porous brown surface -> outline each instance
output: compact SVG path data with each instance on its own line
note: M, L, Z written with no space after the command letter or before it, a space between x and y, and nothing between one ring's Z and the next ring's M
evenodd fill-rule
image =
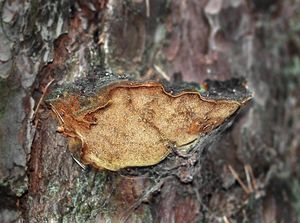
M76 104L76 95L55 99L51 101L51 107L57 116L62 125L63 133L68 136L78 138L81 142L82 146L81 151L83 161L87 164L91 164L100 169L117 170L121 168L139 166L147 166L156 164L162 160L172 152L171 146L180 150L182 146L186 145L194 141L199 137L210 132L221 124L235 112L243 103L236 100L210 100L203 97L196 91L192 92L184 92L177 95L172 95L165 92L163 85L153 82L145 82L144 84L124 83L121 82L107 87L98 93L98 98L92 100L97 101L91 109L78 106L78 101ZM94 121L89 123L89 119ZM85 100L89 100L88 96Z

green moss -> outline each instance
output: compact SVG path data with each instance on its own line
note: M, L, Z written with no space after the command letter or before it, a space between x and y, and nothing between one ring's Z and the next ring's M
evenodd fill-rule
M145 207L142 218L142 222L153 222L153 218L151 212L150 206L145 206Z
M300 183L298 179L293 179L292 184L292 189L293 195L295 199L293 203L293 205L295 209L298 216L300 216Z
M56 195L59 191L59 186L58 182L53 183L55 184L49 184L47 189L48 193L48 194L50 197L55 196L55 193Z
M0 179L0 187L6 187L10 184L8 182L3 180L4 179Z
M13 191L16 195L18 197L22 197L26 192L27 190L28 192L28 183L26 179L24 182L20 182L19 185L18 185L14 187L13 186Z
M298 56L294 56L292 59L285 68L284 71L285 74L289 76L299 76L300 78L300 58Z
M8 101L9 90L7 86L6 81L5 79L0 78L0 97L1 101L0 106L0 120L2 119L5 113L5 109Z
M113 213L114 210L108 209L107 202L109 194L106 190L108 184L107 177L105 172L99 172L91 171L82 173L76 178L70 181L69 180L63 181L49 181L47 188L47 190L40 199L41 204L51 203L51 210L44 221L47 222L72 222L76 223L87 222L95 222L96 216L100 213L108 216L108 213ZM33 202L31 197L29 195L28 202Z
M71 204L68 209L63 218L63 222L80 222L93 221L100 212L104 214L113 211L108 209L107 209L106 205L105 186L107 182L106 178L106 173L102 172L90 172L76 179L74 183L75 186L70 193L71 200Z
M105 60L105 56L101 49L98 45L93 45L86 54L90 58L87 58L87 61L89 61L89 73L95 71L95 69L100 68L104 69L106 67L104 66Z

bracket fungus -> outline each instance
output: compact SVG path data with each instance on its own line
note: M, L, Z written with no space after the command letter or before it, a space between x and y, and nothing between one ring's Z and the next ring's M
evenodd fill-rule
M86 87L65 92L48 100L52 110L56 114L61 126L57 129L70 139L69 147L72 151L79 152L82 161L99 169L106 169L114 171L127 167L137 167L154 165L165 159L172 151L169 145L174 145L180 151L200 137L210 132L219 126L242 107L251 97L248 92L241 96L220 98L215 91L207 91L201 94L196 85L186 84L179 86L171 86L158 82L153 81L141 82L120 79L106 83L101 83L97 90L91 90Z

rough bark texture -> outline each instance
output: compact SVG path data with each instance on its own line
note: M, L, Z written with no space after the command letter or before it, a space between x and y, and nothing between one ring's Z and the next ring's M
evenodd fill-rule
M300 0L275 1L263 0L192 0L188 1L130 0L125 1L109 0L74 1L60 0L47 1L43 0L22 1L18 0L1 0L0 39L0 222L24 221L29 222L232 222L298 222L300 211L299 149L300 113L299 95L300 79L300 38L299 18ZM79 77L97 77L98 71L104 69L117 74L126 73L139 80L156 79L193 81L201 82L208 78L222 80L234 77L246 79L250 90L254 93L254 100L250 108L236 119L233 126L206 147L206 152L180 169L176 173L165 171L163 175L146 168L114 172L89 170L83 171L73 159L67 148L66 139L56 132L57 122L43 101L43 96L49 83L54 79L53 87L66 83L71 83ZM246 187L236 180L237 175ZM255 177L251 177L251 168Z

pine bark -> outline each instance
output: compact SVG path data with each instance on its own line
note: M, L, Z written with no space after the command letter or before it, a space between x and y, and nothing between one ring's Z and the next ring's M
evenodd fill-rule
M0 48L0 222L179 222L299 222L299 159L299 131L300 127L299 110L299 97L300 77L299 60L300 44L297 11L300 7L299 0L280 1L194 0L187 1L131 0L121 1L113 0L71 1L63 0L45 1L41 0L25 1L1 0ZM245 79L249 88L254 94L254 99L250 107L234 121L233 126L207 147L203 157L197 158L200 163L192 172L192 179L186 182L179 176L170 175L160 176L143 168L143 175L131 176L118 172L84 170L73 160L65 138L55 131L58 123L43 99L51 89L50 83L58 84L71 83L79 77L83 78L97 73L97 68L119 74L125 73L139 80L154 78L164 79L171 82L179 78L200 83L207 79L226 80L234 77ZM248 184L247 177L253 169L253 176ZM238 176L246 188L236 180Z

